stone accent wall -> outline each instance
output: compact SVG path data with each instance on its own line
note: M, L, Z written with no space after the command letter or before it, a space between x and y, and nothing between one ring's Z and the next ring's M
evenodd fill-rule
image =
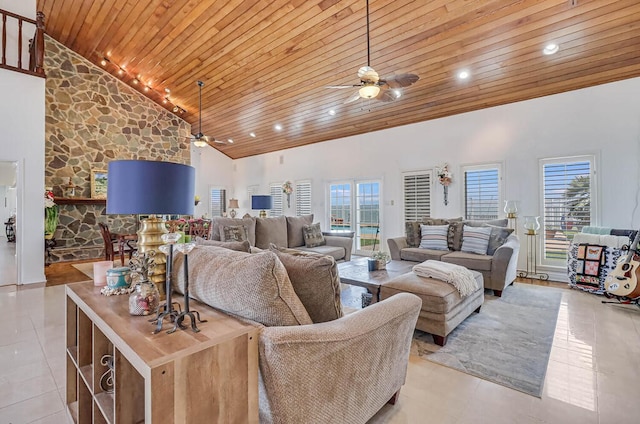
M91 170L107 170L109 161L118 159L162 160L186 164L190 164L190 125L109 74L46 35L45 44L46 96L45 153L45 187L52 187L55 197L63 197L63 187L67 185L70 177L76 188L77 196L90 197ZM60 215L58 227L55 234L56 246L51 252L51 262L93 258L103 257L103 244L97 223L106 221L112 232L135 232L137 224L135 216L105 216L105 205L92 204L88 205L60 205Z

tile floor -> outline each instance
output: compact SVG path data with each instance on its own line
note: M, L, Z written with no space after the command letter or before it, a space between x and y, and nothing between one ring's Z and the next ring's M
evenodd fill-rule
M528 423L631 424L640 422L640 308L600 304L602 298L569 289L564 291L542 399L536 398L415 357L410 358L407 381L395 406L386 405L369 423L499 424ZM34 423L66 424L64 409L64 286L28 288L0 287L0 309L3 313L3 323L0 327L0 424Z

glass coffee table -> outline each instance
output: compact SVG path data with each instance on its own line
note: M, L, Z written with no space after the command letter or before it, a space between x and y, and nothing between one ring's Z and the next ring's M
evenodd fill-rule
M398 276L411 271L416 262L397 260L392 260L386 264L386 270L368 271L368 257L352 257L351 261L338 263L338 271L341 283L363 287L372 295L371 303L375 303L379 301L380 285Z

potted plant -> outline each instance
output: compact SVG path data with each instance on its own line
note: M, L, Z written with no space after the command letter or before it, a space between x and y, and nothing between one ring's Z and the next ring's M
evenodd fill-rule
M378 270L382 270L386 269L386 264L390 261L390 257L388 253L383 251L376 251L378 252L373 252L372 257L372 259L376 261L376 269Z

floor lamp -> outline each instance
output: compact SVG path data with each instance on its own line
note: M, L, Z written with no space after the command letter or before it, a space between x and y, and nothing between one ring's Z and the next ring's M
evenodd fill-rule
M164 272L166 303L160 306L156 320L157 324L156 332L160 331L164 318L169 317L173 322L179 313L173 309L171 297L171 265L174 239L168 232L164 221L159 215L194 215L195 170L192 166L168 162L137 160L116 160L109 163L107 178L107 214L128 214L149 215L153 217L143 221L138 236L138 248L140 253L150 250L149 247L155 250L165 243L169 244L165 269L153 269L155 274Z

